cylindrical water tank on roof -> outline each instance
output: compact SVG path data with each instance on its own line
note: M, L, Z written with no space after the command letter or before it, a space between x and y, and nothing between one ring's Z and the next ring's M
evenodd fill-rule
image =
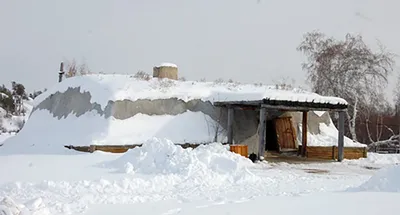
M153 68L153 77L164 78L166 78L176 80L178 79L178 69L177 65L170 63L163 63L158 66L154 67Z

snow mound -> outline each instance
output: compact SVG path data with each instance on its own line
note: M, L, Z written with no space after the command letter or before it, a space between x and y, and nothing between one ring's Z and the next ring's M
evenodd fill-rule
M42 199L40 198L35 199L29 202L25 205L21 204L18 204L8 197L4 197L2 201L0 203L0 215L47 215L51 214L50 212L45 206Z
M338 146L338 131L333 122L332 119L328 119L331 121L328 124L324 123L319 123L319 129L320 133L316 134L315 133L307 132L307 142L308 146L323 146L327 147L334 146ZM344 146L347 147L358 147L363 148L367 147L367 145L357 142L355 142L351 139L345 136L344 139ZM299 131L298 133L301 134L302 132L302 127L300 126L298 127ZM301 139L298 139L298 144L302 146L302 142ZM297 137L301 138L301 135Z
M349 189L349 191L365 191L386 192L400 192L400 165L396 165L391 167L380 170L367 181L358 187L356 188Z
M0 153L6 154L21 153L59 154L70 153L69 150L64 148L64 145L71 145L88 146L92 144L99 145L128 145L135 144L139 145L154 137L161 138L165 138L179 144L188 142L197 143L209 143L214 139L215 133L212 126L217 125L217 122L207 115L201 112L193 112L189 111L176 115L153 115L139 114L124 120L119 120L112 117L107 119L99 115L94 111L88 112L83 115L78 117L72 114L67 117L60 120L54 117L46 110L36 110L27 122L22 130L14 138L6 139L11 136L0 136L0 143L4 141L4 145ZM220 132L218 139L224 141L224 133Z
M193 178L194 177L204 180L207 178L219 178L225 180L237 181L251 177L256 177L248 171L247 167L254 165L249 159L229 151L226 147L219 143L214 143L206 145L202 145L194 149L185 149L176 145L171 141L167 139L163 139L153 138L144 143L141 147L137 147L130 150L122 156L113 161L106 163L106 166L116 168L119 172L147 174L149 175L170 174Z

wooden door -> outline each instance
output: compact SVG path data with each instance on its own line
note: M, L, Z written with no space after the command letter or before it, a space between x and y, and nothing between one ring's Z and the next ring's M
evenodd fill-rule
M275 125L277 137L277 141L280 147L280 151L291 150L296 149L296 132L294 126L293 128L292 118L290 117L284 117L282 118L277 118L275 121Z

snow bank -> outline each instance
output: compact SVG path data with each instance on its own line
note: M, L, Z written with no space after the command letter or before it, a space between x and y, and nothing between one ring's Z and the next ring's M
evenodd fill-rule
M77 117L72 114L65 118L59 119L55 118L46 110L36 110L27 122L22 130L15 136L7 140L2 147L1 153L38 153L42 154L55 153L65 153L67 149L63 147L64 145L87 146L92 144L99 145L125 145L140 144L154 137L169 139L175 143L208 143L213 141L215 134L214 128L218 123L206 115L201 112L192 112L188 111L177 115L157 115L151 116L143 114L138 114L125 120L118 120L113 117L107 118L98 115L96 111L88 112L81 116ZM224 141L225 136L220 132L218 139Z
M132 149L122 156L114 161L107 162L105 166L117 169L118 171L132 174L137 173L154 175L161 174L172 174L187 178L196 178L207 181L207 179L216 180L221 180L238 181L256 177L246 169L254 165L249 159L231 152L223 144L216 143L200 146L194 149L184 149L174 144L171 140L154 138L142 144L143 146Z
M40 198L35 199L29 202L24 205L15 203L11 198L7 197L5 197L0 203L0 215L47 215L51 214L44 204L42 199Z
M366 191L387 192L400 192L400 165L396 165L391 167L380 170L367 181L358 187L356 188L348 189L351 191Z
M40 95L35 99L34 104L36 106L49 96L57 92L63 93L69 88L80 88L80 92L90 92L91 96L91 103L97 102L103 108L107 106L108 101L125 100L135 101L139 99L160 99L177 98L186 101L197 99L214 102L218 101L251 100L271 99L278 100L303 101L338 104L347 104L346 101L340 98L319 96L320 95L299 90L279 90L272 86L248 84L226 83L201 82L189 81L173 81L175 80L153 78L147 81L138 79L128 75L103 75L95 74L69 78Z

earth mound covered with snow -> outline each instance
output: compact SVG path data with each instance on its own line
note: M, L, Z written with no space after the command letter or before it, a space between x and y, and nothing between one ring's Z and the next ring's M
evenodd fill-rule
M383 192L400 192L400 168L399 164L394 166L390 167L380 170L367 181L358 187L349 189L349 191L362 191Z
M198 178L199 180L216 179L233 182L238 182L242 180L257 179L247 168L254 165L251 160L230 151L223 145L219 143L214 143L206 145L202 145L194 149L189 148L185 149L176 145L171 141L167 139L162 139L154 138L145 142L141 147L137 147L130 150L122 156L115 160L110 162L103 163L107 167L113 168L120 172L124 172L129 174L164 175L175 175L187 178Z

